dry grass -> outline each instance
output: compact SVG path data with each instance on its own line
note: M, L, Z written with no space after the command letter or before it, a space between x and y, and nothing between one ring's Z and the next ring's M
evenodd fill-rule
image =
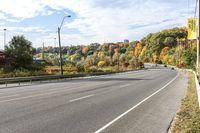
M197 95L196 90L195 79L194 75L190 73L190 77L188 83L188 88L186 97L182 100L182 102L180 110L177 114L173 129L172 128L172 133L200 133L200 109L198 105Z

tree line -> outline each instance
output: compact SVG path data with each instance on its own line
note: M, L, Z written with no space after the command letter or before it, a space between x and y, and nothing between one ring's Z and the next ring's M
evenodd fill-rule
M139 41L135 41L128 43L121 42L117 43L107 43L101 44L95 43L88 45L76 45L62 47L63 58L64 64L63 63L65 71L84 72L105 71L135 69L139 67L141 63L146 62L164 64L169 64L179 66L177 67L191 68L195 69L196 55L196 41L187 41L187 28L183 27L177 28L168 29L154 33L151 33ZM17 68L27 68L28 70L31 65L33 57L38 58L42 58L43 56L49 66L60 66L59 55L59 51L58 47L45 47L45 49L41 48L36 49L32 47L32 43L30 41L26 40L24 36L16 36L12 38L9 44L10 45L5 48L5 52L7 56L14 60L14 65L11 65Z

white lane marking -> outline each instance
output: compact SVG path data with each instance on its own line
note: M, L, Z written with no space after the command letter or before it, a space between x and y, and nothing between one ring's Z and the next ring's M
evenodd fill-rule
M94 94L90 95L89 95L75 99L70 100L69 102L73 102L87 98L94 96Z
M103 131L105 129L111 125L124 116L134 109L140 105L144 102L146 101L158 93L164 89L171 83L175 80L176 80L176 79L179 75L179 73L178 73L175 78L174 78L170 81L164 86L152 94L141 101L131 108L114 119L101 128L96 131L95 132L95 133L99 133Z
M54 94L58 94L62 92L67 92L73 90L79 89L83 86L79 86L81 87L78 87L71 89L64 90L58 91L57 90L48 92L47 93L33 94L28 96L16 98L8 99L9 100L4 100L0 101L0 103L9 102L13 101L26 99L31 98L42 96L46 96ZM101 85L106 84L111 82L108 82L110 81L99 84L97 85ZM88 87L92 87L94 86L90 86Z
M0 97L0 99L4 98L8 98L12 97L21 96L18 94L14 94L16 95L4 96Z
M23 97L16 98L5 100L0 101L0 103L9 102L13 101L26 99L31 98L42 96L46 96L54 94L58 94L64 92L66 92L74 90L81 89L82 86L81 86L74 88L65 90L57 91L58 90L48 92L46 93L35 94ZM99 84L99 85L103 85L108 83L110 82L107 82L103 83ZM90 87L95 87L93 86L87 86Z
M71 90L75 90L73 89L67 89L69 90L57 91L46 93L41 94L31 95L23 97L16 98L5 100L0 101L0 103L13 101L17 100L21 100L24 99L37 97L41 96L45 96L48 95L46 96L53 94L58 94L62 92L67 92ZM76 87L76 89L77 89L77 88Z
M5 100L0 101L0 103L13 101L17 100L21 100L24 99L37 97L42 96L47 96L53 94L58 94L62 92L67 92L75 89L67 89L69 90L55 91L54 91L46 93L31 95L23 97L16 98ZM77 89L79 88L74 88Z
M127 85L121 85L120 88L124 88L130 86L130 84L125 84Z

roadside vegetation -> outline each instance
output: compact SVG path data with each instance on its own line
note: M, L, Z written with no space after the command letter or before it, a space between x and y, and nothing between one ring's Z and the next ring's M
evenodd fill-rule
M42 65L36 65L32 63L32 60L34 55L36 51L36 49L32 47L32 43L30 41L26 40L24 36L14 36L9 43L9 45L7 46L5 46L5 50L6 60L4 65L0 66L0 76L1 78L10 77L19 77L32 76L41 75L45 75L47 74L44 70Z
M174 125L173 126L172 133L199 133L200 131L200 109L198 105L197 95L195 83L194 75L190 73L190 77L188 82L188 86L187 93L186 97L182 100L182 104L181 105L180 110L177 114Z
M144 62L175 65L181 68L190 68L195 69L196 51L196 42L187 40L187 28L173 28L150 34L145 37L139 41L111 43L107 43L101 44L95 43L87 45L78 45L66 46L62 47L63 58L63 62L64 74L79 73L106 72L110 72L132 70L142 68ZM20 76L24 76L54 74L60 74L59 47L50 47L38 48L36 49L32 47L32 43L30 41L26 40L24 36L14 36L5 50L6 55L9 60L9 63L1 67L0 72L0 77ZM45 62L34 64L32 59L39 59Z
M71 67L74 71L87 71L110 70L108 69L114 70L121 69L119 70L133 69L137 68L141 62L146 62L162 64L167 64L174 65L180 68L188 68L195 69L196 55L196 42L187 40L187 28L172 28L174 29L169 29L154 33L148 35L139 41L128 42L108 43L101 44L95 43L88 45L68 46L63 48L64 63L67 68ZM59 49L54 47L47 47L43 48L37 48L35 58L43 58L55 67L55 66L59 66ZM50 69L51 67L47 68Z

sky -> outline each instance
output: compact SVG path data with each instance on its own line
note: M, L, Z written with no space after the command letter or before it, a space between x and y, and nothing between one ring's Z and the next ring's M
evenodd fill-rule
M71 15L71 18L66 18L61 29L61 41L63 46L72 45L86 45L92 43L119 42L123 41L124 39L128 39L131 41L138 40L150 33L156 32L168 28L187 26L187 17L193 17L195 9L194 6L196 0L0 0L0 49L3 49L4 45L4 29L6 29L6 44L8 45L12 37L16 35L24 35L26 39L32 42L34 47L41 47L44 42L44 46L58 46L57 32L58 26L60 26L63 17L67 15Z

